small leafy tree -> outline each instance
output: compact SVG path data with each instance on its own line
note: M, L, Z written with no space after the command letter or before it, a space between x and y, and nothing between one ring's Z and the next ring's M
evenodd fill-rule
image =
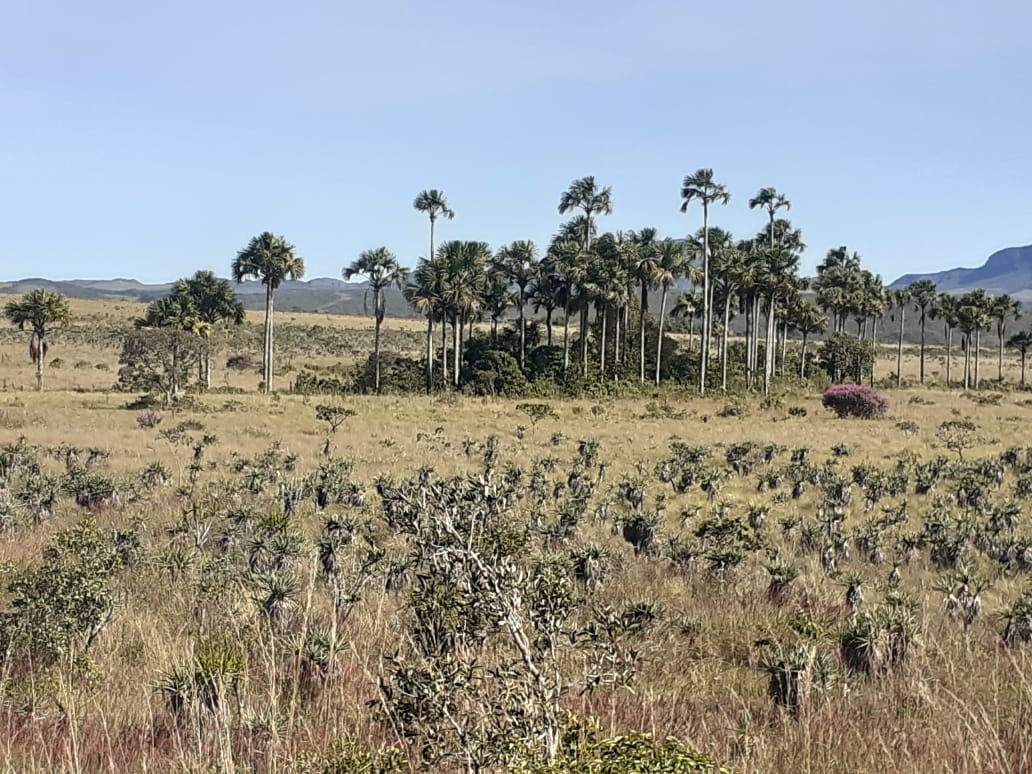
M868 340L844 334L838 334L821 343L818 355L818 361L822 369L837 383L845 379L851 379L857 383L862 382L864 373L873 369L875 351L873 343Z
M124 390L142 390L161 396L166 407L171 407L189 384L192 375L203 355L202 341L198 335L174 328L144 328L129 333L124 340L119 362L118 387Z
M335 433L336 431L347 419L356 415L356 411L352 409L341 406L336 406L321 404L316 406L316 419L327 423L331 434Z
M964 450L973 447L977 441L977 426L971 419L955 419L942 422L936 433L939 440L949 449L957 453L959 460L963 461Z

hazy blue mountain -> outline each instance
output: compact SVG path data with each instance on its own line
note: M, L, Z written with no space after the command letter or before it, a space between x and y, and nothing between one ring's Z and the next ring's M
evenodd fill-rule
M1026 302L1032 301L1032 245L1021 247L1011 247L993 253L982 267L976 268L957 268L930 274L906 274L892 283L891 288L901 288L921 279L929 279L936 283L939 290L954 293L962 293L981 287L993 296L1005 293Z

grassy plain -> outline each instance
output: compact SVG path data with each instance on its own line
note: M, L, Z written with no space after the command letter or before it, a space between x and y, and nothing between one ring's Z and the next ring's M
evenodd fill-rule
M770 508L764 535L801 569L788 605L770 604L762 552L748 556L733 579L716 580L703 566L691 573L677 573L663 553L637 558L609 519L580 525L576 540L602 544L613 559L613 572L597 594L608 605L650 599L662 606L665 624L642 646L646 659L633 688L568 695L568 708L599 719L614 734L636 729L677 737L741 772L1032 771L1032 659L1027 648L1003 648L1000 623L991 615L1029 588L1026 576L977 554L973 568L992 583L981 595L983 612L968 629L946 614L936 581L943 573L925 551L900 567L903 587L917 603L922 633L906 669L876 679L844 677L797 719L775 708L767 694L767 676L759 669L762 640L789 638L802 610L836 628L847 621L841 575L855 569L865 575L868 606L885 598L892 561L872 565L855 549L833 578L822 570L819 555L803 552L777 526L788 516L812 520L820 502L816 489L798 499L757 488L757 475L729 476L715 502L697 488L677 495L652 474L675 440L711 448L717 461L733 443L783 446L779 466L795 448L807 447L818 464L846 450L837 463L844 472L861 463L885 470L950 453L935 436L941 422L968 416L978 425L977 441L964 457L998 460L1009 447L1026 447L1032 406L1028 393L1003 389L995 401L934 387L885 391L893 404L887 419L865 422L836 419L821 408L819 392L795 391L766 406L748 397L740 416L723 416L728 400L671 389L637 399L548 401L556 415L533 424L514 402L456 396L358 396L338 399L256 395L257 375L226 372L223 353L216 361L216 385L234 389L203 394L192 409L166 416L162 428L190 420L218 439L205 453L200 483L232 478L234 461L257 456L275 444L297 456L297 476L320 465L327 426L315 418L315 404L334 401L357 412L331 438L333 453L354 462L353 477L369 496L361 518L377 519L376 476L411 477L424 465L443 475L478 471L481 456L467 454L463 441L499 437L502 463L528 467L533 460L555 455L564 476L582 439L598 441L608 473L595 498L615 500L620 479L644 470L650 500L666 495L659 544L690 533L695 523L723 503L736 514L759 502ZM118 610L91 650L96 672L85 682L58 675L31 689L8 687L0 718L0 766L9 771L290 771L298 753L327 750L334 740L352 734L371 748L399 742L389 725L375 719L365 703L377 700L376 680L399 635L399 594L372 587L348 620L339 674L313 701L299 701L272 643L256 634L254 605L242 594L219 622L197 620L198 563L174 581L161 561L171 526L183 516L192 451L139 428L127 395L113 391L118 355L117 343L90 336L139 312L130 305L75 302L77 331L57 336L51 354L64 362L48 372L48 390L37 395L22 341L9 332L0 339L0 447L24 437L33 447L101 448L111 453L97 468L110 477L133 477L154 461L172 470L173 482L133 503L103 508L94 515L104 530L137 530L145 559L118 577ZM254 643L235 723L222 734L174 724L155 686L164 670L189 656L202 629L211 626ZM276 317L282 337L279 385L285 388L298 362L347 363L363 357L372 337L370 320L286 313ZM0 535L0 565L8 575L37 560L56 534L82 518L83 510L65 497L50 520L37 524L16 520ZM846 529L855 531L884 508L897 509L907 500L911 533L936 509L962 511L943 482L940 501L911 494L886 498L868 511L858 491L846 513ZM326 609L312 545L307 546L303 568L302 613L305 623ZM1010 470L994 502L1016 499L1020 506L1019 534L1032 534L1027 501L1013 494L1016 473ZM388 321L389 336L417 351L423 328L417 321ZM311 540L324 517L305 503L296 517ZM303 343L316 330L337 347L316 353ZM904 375L912 383L916 374L915 348L908 346ZM930 381L942 378L942 352L932 351ZM880 372L894 370L895 353L882 351ZM982 375L995 375L995 357L986 350ZM1007 377L1015 379L1017 362L1007 358Z

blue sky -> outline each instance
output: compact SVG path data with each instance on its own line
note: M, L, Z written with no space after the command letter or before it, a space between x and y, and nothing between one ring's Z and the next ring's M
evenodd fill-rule
M11 0L0 13L0 221L0 279L128 276L162 282L208 267L225 275L236 252L263 229L286 235L306 259L309 276L334 276L363 249L387 244L407 266L426 252L428 222L410 206L421 188L443 188L458 216L438 229L439 238L478 238L497 246L518 238L532 238L543 248L559 223L558 197L572 180L589 174L613 188L615 213L599 225L608 230L656 226L664 235L683 236L701 225L699 210L680 215L679 186L684 174L709 166L732 192L731 204L714 213L711 221L745 238L763 225L746 201L762 186L776 186L794 202L790 216L809 246L802 267L809 273L829 247L845 243L888 281L905 272L980 264L996 248L1032 242L1032 103L1029 98L1031 4L1024 0L908 0L740 2L525 0L518 2L265 2L261 0L146 2Z

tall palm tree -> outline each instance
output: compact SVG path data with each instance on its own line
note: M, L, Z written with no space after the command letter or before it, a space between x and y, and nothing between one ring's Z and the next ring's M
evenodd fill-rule
M640 283L639 334L639 373L640 381L643 385L645 381L646 319L648 308L648 293L650 288L654 287L660 248L660 243L657 238L657 230L651 226L636 232L631 230L628 237L633 266L633 277Z
M930 310L929 314L932 319L938 319L943 322L946 345L946 372L945 377L947 390L951 382L951 353L953 332L961 322L959 298L946 293L939 293Z
M1028 350L1032 347L1032 332L1026 331L1021 331L1011 336L1007 342L1008 346L1019 350L1020 355L1021 369L1020 383L1022 387L1026 387L1026 362Z
M727 357L731 315L738 292L745 280L746 270L743 249L747 248L746 244L735 244L731 234L714 227L710 231L711 257L711 271L714 288L718 291L723 306L721 339L720 343L721 391L727 391Z
M553 317L556 310L564 307L564 287L550 260L551 248L540 264L533 283L530 289L530 297L535 313L545 312L546 334L546 343L548 347L553 346Z
M414 209L428 215L430 222L430 249L428 255L429 259L433 259L435 255L435 229L437 218L443 217L449 220L454 219L455 213L449 206L444 192L437 189L430 189L419 192L413 203Z
M612 215L613 207L611 186L599 187L592 175L572 182L567 190L561 195L558 210L560 216L574 210L580 210L583 214L583 230L582 239L584 259L583 263L587 263L590 259L592 237L594 230L594 215ZM588 301L585 297L580 300L581 314L581 349L583 373L587 377L588 332L587 328L588 312Z
M178 280L173 287L173 294L185 296L191 299L196 308L199 319L208 326L209 331L214 330L222 322L238 325L242 324L245 318L245 310L228 281L218 278L213 271L199 270L191 277ZM211 387L211 352L209 336L205 336L203 351L200 364L201 370L201 377L207 387Z
M520 368L526 370L526 326L525 315L528 289L534 281L538 272L537 249L533 242L528 240L517 240L499 250L496 259L497 267L506 279L517 288L517 302L519 309L520 343Z
M765 340L765 363L763 384L764 396L769 395L776 359L775 325L779 304L787 309L790 301L798 291L799 281L797 274L800 259L798 255L785 249L777 248L773 250L768 249L764 253L764 261L759 270L759 283L766 300L767 312L767 332Z
M568 375L570 355L570 345L569 324L574 302L574 290L579 279L580 257L583 251L579 243L566 237L561 232L552 241L545 258L545 264L550 275L554 277L559 289L559 296L564 313L563 330L563 375Z
M685 251L683 242L667 238L660 243L655 270L652 276L652 283L661 289L661 301L658 331L655 376L655 384L659 387L662 359L662 349L668 292L685 272Z
M240 283L249 278L256 279L266 286L266 295L263 358L263 381L265 394L271 393L273 373L273 321L275 292L285 280L301 280L305 273L304 259L296 254L296 248L283 237L267 231L251 239L247 246L238 253L232 264L231 271L233 280Z
M998 358L998 381L1003 382L1003 357L1006 329L1006 323L1008 318L1016 320L1022 316L1022 303L1005 294L991 298L989 305L989 312L995 323L999 349Z
M898 338L897 361L897 388L902 387L902 364L905 318L906 308L913 300L912 290L908 287L893 291L889 291L888 298L891 299L891 303L899 308L899 321Z
M436 319L443 319L445 297L444 293L445 275L440 261L420 258L416 268L411 277L411 281L406 284L403 290L406 299L415 310L427 316L426 359L426 390L429 395L433 389L434 337L434 323Z
M749 200L748 205L750 209L762 208L768 213L769 223L769 247L773 249L778 246L776 242L775 225L776 214L780 209L791 210L791 203L785 195L770 187L766 187L759 190L757 194Z
M908 288L914 304L915 311L919 311L920 334L919 381L923 385L925 377L925 342L926 320L927 314L935 303L938 296L937 287L933 281L925 279L911 284Z
M451 240L441 245L438 256L445 274L444 299L446 314L451 317L453 344L453 367L452 384L459 387L466 324L472 321L483 306L487 280L487 269L493 255L488 243L465 240Z
M30 358L36 367L36 384L38 392L43 390L45 360L49 347L46 336L53 328L67 325L71 318L71 311L66 297L45 289L37 289L16 300L12 300L5 305L4 314L7 319L21 330L30 329L31 333L29 352Z
M709 269L708 215L710 205L718 203L726 205L730 199L730 195L725 186L714 181L713 169L701 168L694 173L685 177L682 184L681 193L682 202L681 212L686 213L692 201L699 201L703 209L703 247L702 251L703 275L703 287L702 342L700 358L700 381L699 388L700 394L705 394L707 365L709 356L709 343L711 328L712 302L712 290L710 286Z
M801 335L802 343L800 361L800 379L806 379L806 364L807 344L810 335L822 335L827 328L828 318L813 300L800 300L790 306L788 314L789 323L793 329Z
M363 251L357 259L343 269L342 273L345 280L350 280L357 275L367 278L366 298L372 294L374 305L374 388L377 393L381 391L380 378L380 351L381 329L386 310L385 301L385 290L393 285L401 288L407 273L399 264L397 257L386 247L382 246L377 248Z

